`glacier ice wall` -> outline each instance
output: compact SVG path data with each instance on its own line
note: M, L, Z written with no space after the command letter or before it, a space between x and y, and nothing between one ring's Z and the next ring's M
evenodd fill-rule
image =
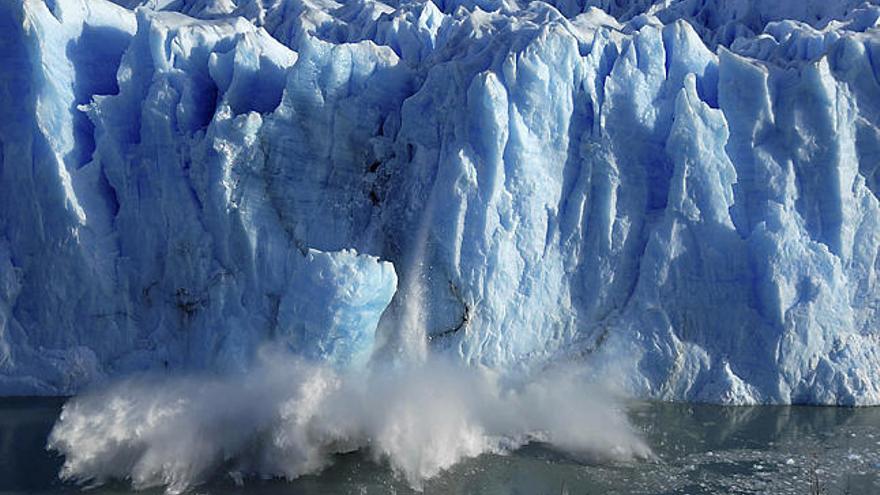
M344 367L431 351L502 369L527 371L551 361L574 360L639 396L732 403L777 402L880 404L878 249L880 245L880 104L878 2L670 0L524 2L515 0L353 1L307 0L29 0L0 4L0 290L0 393L71 393L92 382L141 369L244 368L265 342Z

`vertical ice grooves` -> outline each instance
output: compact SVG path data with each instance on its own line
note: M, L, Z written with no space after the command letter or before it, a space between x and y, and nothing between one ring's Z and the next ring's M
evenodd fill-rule
M22 271L22 294L9 311L24 334L9 343L26 364L0 376L0 393L12 381L32 377L37 391L71 391L109 372L166 366L246 367L265 342L344 366L362 362L382 339L413 337L411 352L422 354L425 335L458 327L429 350L504 369L537 367L562 355L583 355L596 372L624 374L636 394L664 398L738 402L879 403L878 345L864 329L876 328L880 229L876 157L880 155L880 87L875 64L878 2L677 0L665 2L472 0L334 3L301 0L168 3L158 12L128 0L124 8L99 0L59 0L0 7L0 109L6 117L0 124L0 223ZM401 287L392 309L385 311L400 275Z

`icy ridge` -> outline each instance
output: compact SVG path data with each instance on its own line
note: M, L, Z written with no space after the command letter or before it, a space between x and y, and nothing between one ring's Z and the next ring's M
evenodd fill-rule
M442 353L505 370L527 370L553 360L575 360L642 397L735 403L880 404L878 301L880 88L875 70L880 9L874 2L519 2L512 0L410 1L248 0L178 1L28 0L0 5L4 65L0 72L0 151L0 393L68 393L107 377L145 369L243 369L266 341L344 368L422 351Z

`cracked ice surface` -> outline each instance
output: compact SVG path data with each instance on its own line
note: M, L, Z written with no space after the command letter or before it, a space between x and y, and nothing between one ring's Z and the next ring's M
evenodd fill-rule
M108 377L145 369L236 369L248 366L257 348L267 343L345 368L409 353L440 353L502 369L527 370L551 361L576 360L641 397L721 402L880 403L878 252L880 245L880 85L875 68L880 47L878 2L669 0L527 2L514 0L355 1L301 0L27 0L0 4L0 327L0 394L67 394Z

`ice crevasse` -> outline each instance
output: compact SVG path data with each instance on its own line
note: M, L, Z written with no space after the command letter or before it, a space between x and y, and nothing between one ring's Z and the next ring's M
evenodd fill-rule
M67 394L109 378L141 370L241 369L266 343L344 368L421 353L439 353L473 364L523 372L555 362L575 361L640 397L732 403L880 404L880 202L880 2L669 0L659 1L375 0L0 0L0 394Z

